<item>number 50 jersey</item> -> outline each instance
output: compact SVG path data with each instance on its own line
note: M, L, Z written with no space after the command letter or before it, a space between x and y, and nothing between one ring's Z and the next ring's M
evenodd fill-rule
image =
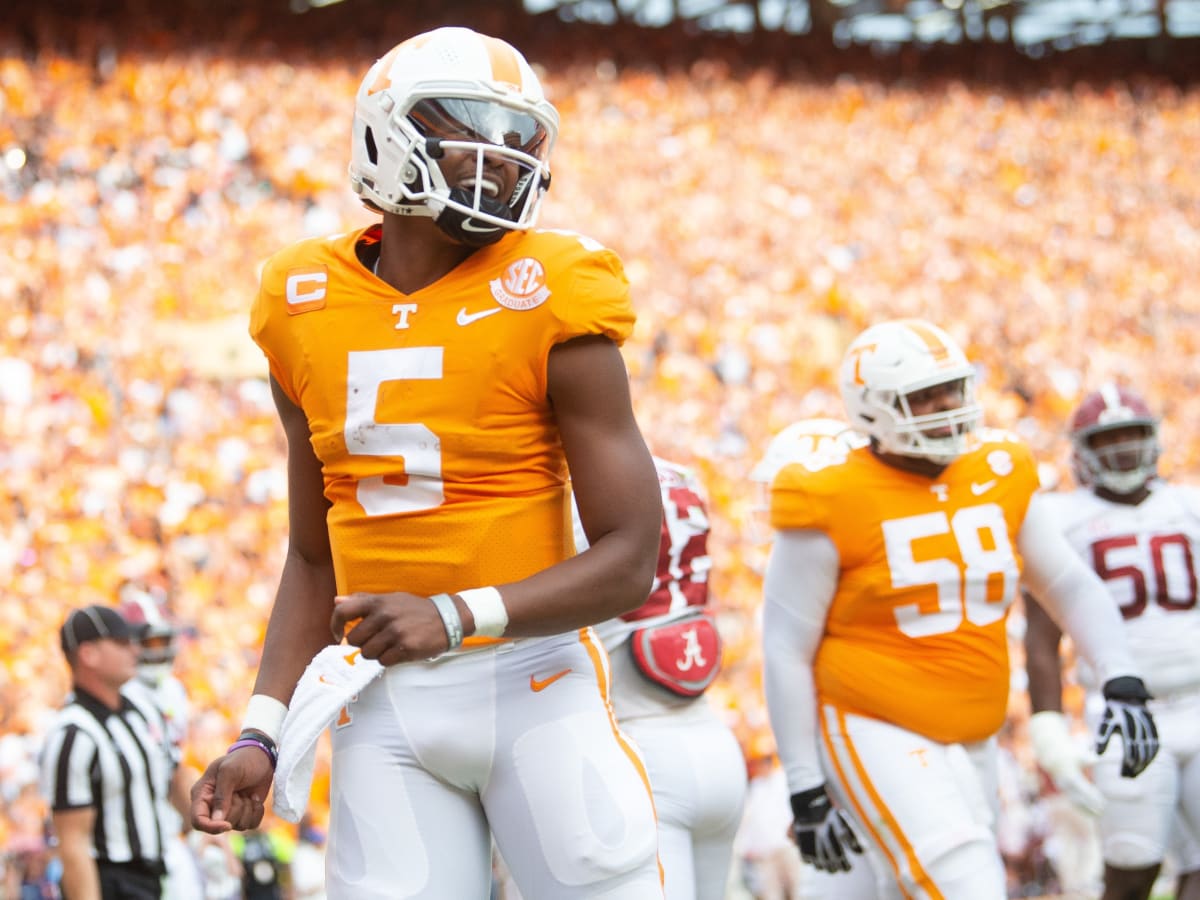
M404 295L373 275L356 255L356 244L378 242L378 225L363 231L304 241L280 252L267 262L251 319L251 335L266 354L274 379L307 416L313 449L322 466L337 586L340 593L403 591L426 594L516 581L573 555L565 460L547 390L548 357L556 344L587 334L604 335L620 345L635 323L626 279L616 254L575 234L544 231L515 233L476 252L434 284Z
M1150 495L1135 505L1110 502L1085 488L1046 495L1046 506L1072 546L1102 579L1123 616L1129 646L1151 694L1160 700L1178 692L1200 691L1200 607L1197 603L1200 554L1200 489L1156 480L1149 482ZM1093 691L1101 688L1093 672L1080 660L1080 680Z
M1038 482L1036 465L1026 445L1014 436L982 429L969 450L933 479L885 465L865 447L850 449L839 458L803 461L783 467L772 484L770 516L773 529L814 529L827 535L840 555L837 585L813 667L819 699L851 712L883 720L944 743L984 740L998 731L1005 717L1010 676L1005 621L1017 591L1021 565L1015 540Z

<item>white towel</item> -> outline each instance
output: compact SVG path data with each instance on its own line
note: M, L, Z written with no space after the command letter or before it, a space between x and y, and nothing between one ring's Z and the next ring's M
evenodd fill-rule
M316 654L299 680L281 730L277 766L274 779L274 812L289 822L298 823L309 801L317 743L321 733L335 721L342 708L385 669L378 661L362 658L360 649L345 645L330 645Z

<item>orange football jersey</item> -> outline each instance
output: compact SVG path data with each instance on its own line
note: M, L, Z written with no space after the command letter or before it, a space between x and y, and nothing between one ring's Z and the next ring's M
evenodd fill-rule
M554 345L584 334L602 334L621 344L635 324L627 282L618 256L587 238L563 232L514 233L478 251L437 282L407 296L376 277L355 255L357 242L378 240L378 225L357 232L304 241L276 254L266 264L251 321L251 335L268 357L271 374L307 416L317 457L322 463L338 592L408 591L422 596L524 579L573 554L567 470L547 391L547 361Z
M992 736L1004 722L1010 677L1005 622L1021 573L1015 540L1038 482L1036 465L1026 445L1011 435L987 430L935 480L884 465L866 447L847 451L840 460L786 465L776 476L771 491L772 528L819 530L831 538L839 553L838 582L814 665L819 698L852 712L881 719L941 742L976 741Z

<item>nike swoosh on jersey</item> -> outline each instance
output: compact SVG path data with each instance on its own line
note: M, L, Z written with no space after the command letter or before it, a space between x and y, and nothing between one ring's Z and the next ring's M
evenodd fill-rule
M466 326L480 319L493 315L502 311L502 307L497 307L483 310L473 313L468 313L464 306L457 313L456 321L459 326Z
M532 691L539 692L572 672L572 668L568 668L540 680L533 675L530 676L530 687Z
M997 481L994 479L981 483L971 483L971 492L976 496L984 494L996 485Z

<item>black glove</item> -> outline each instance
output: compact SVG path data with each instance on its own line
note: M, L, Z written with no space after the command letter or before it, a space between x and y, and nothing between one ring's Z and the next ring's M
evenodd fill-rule
M861 854L862 848L844 815L834 807L823 785L819 787L791 795L790 801L794 817L792 826L793 838L798 846L802 859L819 869L830 872L850 871L848 849Z
M1152 716L1145 704L1151 697L1141 679L1133 676L1121 676L1110 680L1103 685L1103 694L1106 700L1105 713L1097 731L1096 754L1103 754L1113 734L1121 735L1123 750L1121 776L1134 777L1141 773L1155 757L1159 749L1158 733Z

